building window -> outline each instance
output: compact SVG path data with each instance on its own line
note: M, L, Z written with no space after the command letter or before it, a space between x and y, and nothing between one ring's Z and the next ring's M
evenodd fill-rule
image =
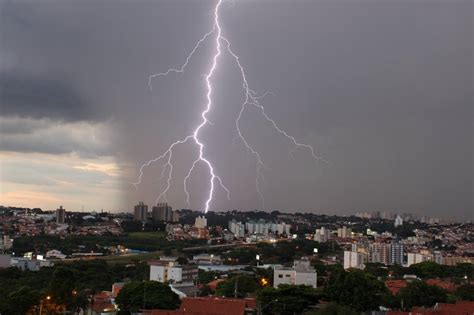
M283 278L283 275L281 274L278 275L279 278Z

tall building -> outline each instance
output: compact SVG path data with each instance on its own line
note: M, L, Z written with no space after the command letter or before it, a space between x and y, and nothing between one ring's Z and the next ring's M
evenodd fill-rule
M157 205L152 208L152 217L154 221L158 221L173 222L173 211L171 206L170 206L166 203L158 203Z
M175 210L173 211L172 212L172 222L179 222L180 218L180 212L179 210Z
M389 245L385 243L373 243L369 245L369 261L373 263L381 263L385 265L389 265L389 257L390 253L389 249Z
M314 237L314 240L321 243L327 242L330 238L331 236L330 232L332 231L326 229L325 227L321 227L321 229L316 229Z
M147 205L140 201L139 204L134 207L134 220L139 221L147 221L148 207Z
M404 248L403 244L394 242L392 242L389 246L389 264L394 265L403 265L404 259Z
M241 222L239 222L233 219L234 220L229 221L229 226L228 224L229 230L236 238L243 238L245 235L245 225Z
M195 218L195 222L194 226L197 228L203 229L204 228L207 226L207 219L203 216L199 216Z
M395 217L394 226L397 227L402 226L403 224L403 218L399 215L397 215L396 219Z
M352 236L352 229L345 226L343 226L337 230L337 236L340 238L351 238Z
M262 219L258 221L252 221L246 222L245 227L249 234L257 234L268 235L269 233L270 228L271 224L268 223L264 220Z
M66 210L61 206L56 211L56 223L59 224L64 224L65 220L65 214Z
M363 252L351 251L344 251L344 269L353 268L363 269L365 268L365 264L367 261L367 254Z

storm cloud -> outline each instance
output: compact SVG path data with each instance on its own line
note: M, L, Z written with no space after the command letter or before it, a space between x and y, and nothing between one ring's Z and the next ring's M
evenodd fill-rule
M472 218L474 212L473 107L473 49L472 0L303 1L237 1L224 3L221 12L223 30L246 69L250 85L259 93L274 92L262 100L268 112L281 126L300 141L312 145L328 163L315 163L302 149L290 156L291 144L280 137L255 110L245 111L242 128L254 146L260 150L266 165L262 190L266 197L266 210L319 211L334 213L380 210L446 217ZM192 132L205 102L203 75L210 63L211 43L204 43L191 61L186 73L153 80L153 92L148 89L148 75L181 65L197 40L212 27L211 14L215 1L48 1L26 2L0 0L0 100L2 115L13 122L2 128L0 149L10 152L64 154L83 151L85 155L113 155L119 162L124 190L120 200L125 209L142 199L151 205L165 183L160 178L161 164L150 167L138 192L128 184L136 178L140 164L163 153L169 144ZM255 162L235 136L235 121L243 96L237 68L225 52L219 61L213 93L214 106L208 117L214 123L203 130L207 153L231 191L231 202L222 191L216 191L212 210L253 209L262 207L255 189ZM192 148L181 146L176 155L175 177L168 197L175 208L186 207L182 180L196 151ZM201 209L207 181L204 168L199 168L190 181L192 208ZM44 120L60 123L65 129L42 125ZM18 126L14 119L25 119Z

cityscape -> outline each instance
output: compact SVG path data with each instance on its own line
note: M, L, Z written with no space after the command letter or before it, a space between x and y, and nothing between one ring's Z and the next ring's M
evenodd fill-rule
M151 207L139 201L130 212L121 213L70 211L61 206L54 210L7 207L0 208L1 237L0 278L20 290L11 292L5 288L6 298L2 306L6 313L18 311L18 300L26 313L75 311L94 314L117 314L124 311L157 314L186 314L186 308L194 310L215 309L228 314L228 308L236 308L240 314L288 314L292 313L319 314L318 309L333 308L337 311L353 313L375 311L385 314L401 314L400 309L457 314L465 309L468 313L474 290L474 222L447 222L434 218L416 218L410 214L385 211L361 212L353 215L339 216L325 214L248 211L203 212L186 209L175 209L165 202ZM330 291L340 286L356 298L348 301ZM28 281L44 281L41 288L17 288ZM353 278L350 286L340 283L341 273ZM376 291L368 298L359 286ZM129 299L123 294L140 294L140 298ZM62 283L58 288L50 286L55 281ZM278 295L285 304L274 301ZM146 297L144 290L150 290L150 298ZM166 287L154 287L155 282ZM174 297L175 303L167 304Z
M473 0L276 0L270 1L224 0L73 0L0 0L0 315L474 315L474 35Z

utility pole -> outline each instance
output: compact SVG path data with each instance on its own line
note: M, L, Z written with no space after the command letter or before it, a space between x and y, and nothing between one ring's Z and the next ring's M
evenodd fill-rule
M237 299L238 295L238 276L236 276L236 278L234 290L234 298Z

